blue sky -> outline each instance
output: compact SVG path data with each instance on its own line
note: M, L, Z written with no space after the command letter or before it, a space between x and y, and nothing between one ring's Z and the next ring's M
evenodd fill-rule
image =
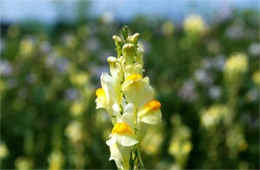
M205 17L210 17L214 15L223 11L227 11L234 8L244 9L245 8L251 8L259 10L259 0L159 0L161 1L153 0L97 0L95 1L90 1L90 15L94 16L98 16L102 15L106 12L111 13L115 19L127 20L133 18L138 14L149 15L153 15L165 17L170 18L176 20L181 20L187 15L191 13L199 13ZM15 22L20 21L26 19L36 19L48 23L52 23L56 21L58 17L57 8L64 8L59 11L70 20L74 17L76 12L75 7L75 1L69 0L60 1L46 0L1 0L0 2L1 8L0 6L1 21Z

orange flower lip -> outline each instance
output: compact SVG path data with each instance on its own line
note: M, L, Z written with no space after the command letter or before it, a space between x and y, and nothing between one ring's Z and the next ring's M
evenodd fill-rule
M137 81L143 78L142 77L140 74L133 74L129 75L126 79L126 80L130 80Z
M150 101L144 105L144 109L146 109L150 111L154 111L155 110L160 109L161 105L161 103L160 102L156 100L151 100L153 101Z
M133 132L130 127L127 123L121 122L123 123L117 123L112 130L112 134L116 133L121 134L128 134L133 135Z
M96 90L96 94L98 97L101 96L105 96L105 92L103 88L100 88Z

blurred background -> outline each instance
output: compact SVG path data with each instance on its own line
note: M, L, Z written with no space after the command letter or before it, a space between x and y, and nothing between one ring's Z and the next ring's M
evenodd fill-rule
M145 75L149 76L152 85L156 91L156 97L162 104L163 119L161 125L150 127L142 145L142 156L146 168L161 169L214 169L259 169L259 98L260 82L259 59L260 52L259 33L259 0L192 0L178 1L164 0L159 2L151 0L111 1L100 0L96 1L0 0L1 26L0 51L0 79L1 109L0 168L7 169L116 169L115 163L108 160L110 155L109 149L105 142L108 138L112 125L105 110L95 110L95 90L100 87L100 73L108 71L107 56L116 56L115 45L111 37L127 24L133 33L137 32L141 33L140 44L144 49Z

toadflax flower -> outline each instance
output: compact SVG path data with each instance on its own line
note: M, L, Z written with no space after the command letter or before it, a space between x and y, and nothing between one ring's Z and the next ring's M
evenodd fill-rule
M205 23L202 17L199 15L194 14L194 15L189 16L186 18L185 19L183 25L184 25L184 29L187 33L194 34L202 34L206 32L208 28L208 27Z
M161 109L161 103L157 100L154 99L154 91L150 84L149 78L143 76L144 69L143 68L143 49L138 44L139 32L132 35L128 35L128 30L125 26L121 31L122 37L115 35L113 37L116 47L117 57L110 56L107 60L110 68L110 73L102 73L101 78L101 88L96 89L96 109L103 108L109 113L113 126L111 133L106 143L109 146L111 154L109 160L114 160L118 169L135 169L139 168L143 165L140 154L141 150L141 144L149 125L153 125L159 123L162 117Z
M224 71L225 77L229 88L230 86L231 90L237 89L243 79L244 74L247 72L248 68L248 57L246 54L239 52L241 53L236 53L230 56L227 60L225 64Z

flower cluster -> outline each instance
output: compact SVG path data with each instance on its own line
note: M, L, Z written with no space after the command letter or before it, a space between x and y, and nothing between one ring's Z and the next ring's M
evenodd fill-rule
M110 73L102 73L101 78L101 86L103 87L96 90L97 99L96 100L97 108L104 108L109 114L114 127L113 128L109 139L106 143L110 148L111 155L109 160L114 160L118 168L121 169L137 168L143 164L140 155L141 143L146 131L148 125L153 125L160 122L162 115L160 109L161 105L159 101L154 100L154 91L149 82L149 78L143 76L143 49L137 45L140 34L136 33L131 36L128 35L128 30L126 27L122 29L122 37L117 36L113 36L115 43L118 56L116 57L108 57L107 61L108 61L110 68Z

